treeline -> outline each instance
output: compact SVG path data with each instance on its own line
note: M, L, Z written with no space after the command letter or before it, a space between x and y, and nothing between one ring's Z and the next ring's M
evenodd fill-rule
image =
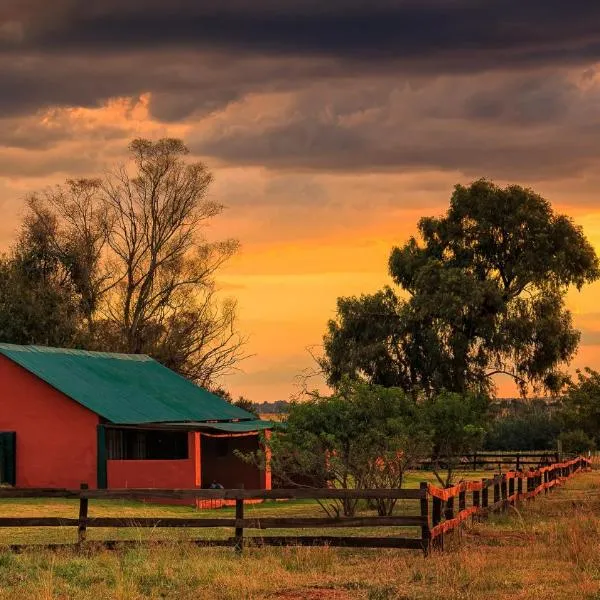
M598 448L600 441L600 374L590 369L578 374L576 380L570 383L562 395L549 402L541 399L513 402L499 411L499 403L492 404L486 433L483 443L484 449L505 451L516 450L556 450L560 441L564 453L582 453Z

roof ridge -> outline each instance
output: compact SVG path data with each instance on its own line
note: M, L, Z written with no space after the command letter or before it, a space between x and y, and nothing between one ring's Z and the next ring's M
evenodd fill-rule
M21 352L36 352L52 354L68 354L82 356L86 356L102 358L112 358L124 360L145 361L152 361L157 362L153 358L145 354L120 353L116 352L97 351L75 348L63 348L50 346L36 345L23 345L0 342L0 351L7 350Z

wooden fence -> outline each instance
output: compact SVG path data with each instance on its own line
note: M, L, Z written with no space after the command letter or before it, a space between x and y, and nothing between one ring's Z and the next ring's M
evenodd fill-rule
M76 527L78 532L78 544L84 544L88 528L233 528L233 536L226 539L193 539L194 544L210 546L231 546L241 552L245 544L260 545L321 545L372 548L398 548L419 549L428 553L432 546L442 548L443 536L459 526L470 517L504 509L511 504L549 490L580 471L590 467L590 462L582 457L533 471L511 472L478 481L463 482L451 488L442 489L424 482L416 489L391 489L357 490L326 489L228 490L184 489L177 490L137 489L91 490L83 483L80 490L0 488L0 498L70 498L79 500L79 514L77 518L46 517L0 517L0 527ZM412 515L341 517L246 517L244 510L245 501L300 499L330 500L361 499L418 500L419 510ZM209 517L181 518L146 517L142 518L96 517L89 516L89 501L96 499L151 499L156 500L187 500L191 499L235 501L235 518ZM417 527L421 533L419 537L382 536L378 537L322 535L298 536L245 536L245 530L356 528ZM457 497L457 511L455 515L455 501Z
M591 461L581 456L568 461L554 464L534 470L514 471L500 474L492 478L485 478L480 481L466 481L450 488L443 489L428 484L427 491L432 500L432 508L427 535L429 539L423 539L423 547L428 549L431 545L442 549L444 534L455 529L468 519L480 515L484 516L492 512L506 510L509 506L521 501L531 499L541 493L547 493L577 473L591 468Z

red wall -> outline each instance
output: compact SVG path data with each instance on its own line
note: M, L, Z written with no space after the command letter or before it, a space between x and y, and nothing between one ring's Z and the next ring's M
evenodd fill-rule
M198 455L199 433L190 432L188 436L188 459L176 460L107 460L107 480L109 488L157 488L161 489L184 488L193 488L199 486L200 478L199 460L195 459Z
M87 482L91 488L96 488L97 452L97 436L96 427L99 421L98 416L53 388L4 356L0 355L0 430L16 432L16 487L55 487L78 488L81 482Z
M184 488L188 489L196 487L195 482L195 468L192 459L185 460L107 460L107 467L108 488L157 488L161 489Z

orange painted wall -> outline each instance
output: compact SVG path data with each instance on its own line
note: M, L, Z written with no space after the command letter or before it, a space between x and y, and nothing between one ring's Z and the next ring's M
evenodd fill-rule
M195 480L194 463L190 458L186 460L107 460L107 476L109 488L157 488L161 489L184 488L195 488Z
M107 478L108 488L157 488L161 489L184 488L191 488L198 487L200 482L199 456L198 452L199 434L192 432L188 434L188 458L179 460L107 460Z
M78 488L81 482L87 482L92 489L96 487L97 436L96 429L99 420L98 416L53 388L4 356L0 356L0 430L16 432L16 487L55 487Z

